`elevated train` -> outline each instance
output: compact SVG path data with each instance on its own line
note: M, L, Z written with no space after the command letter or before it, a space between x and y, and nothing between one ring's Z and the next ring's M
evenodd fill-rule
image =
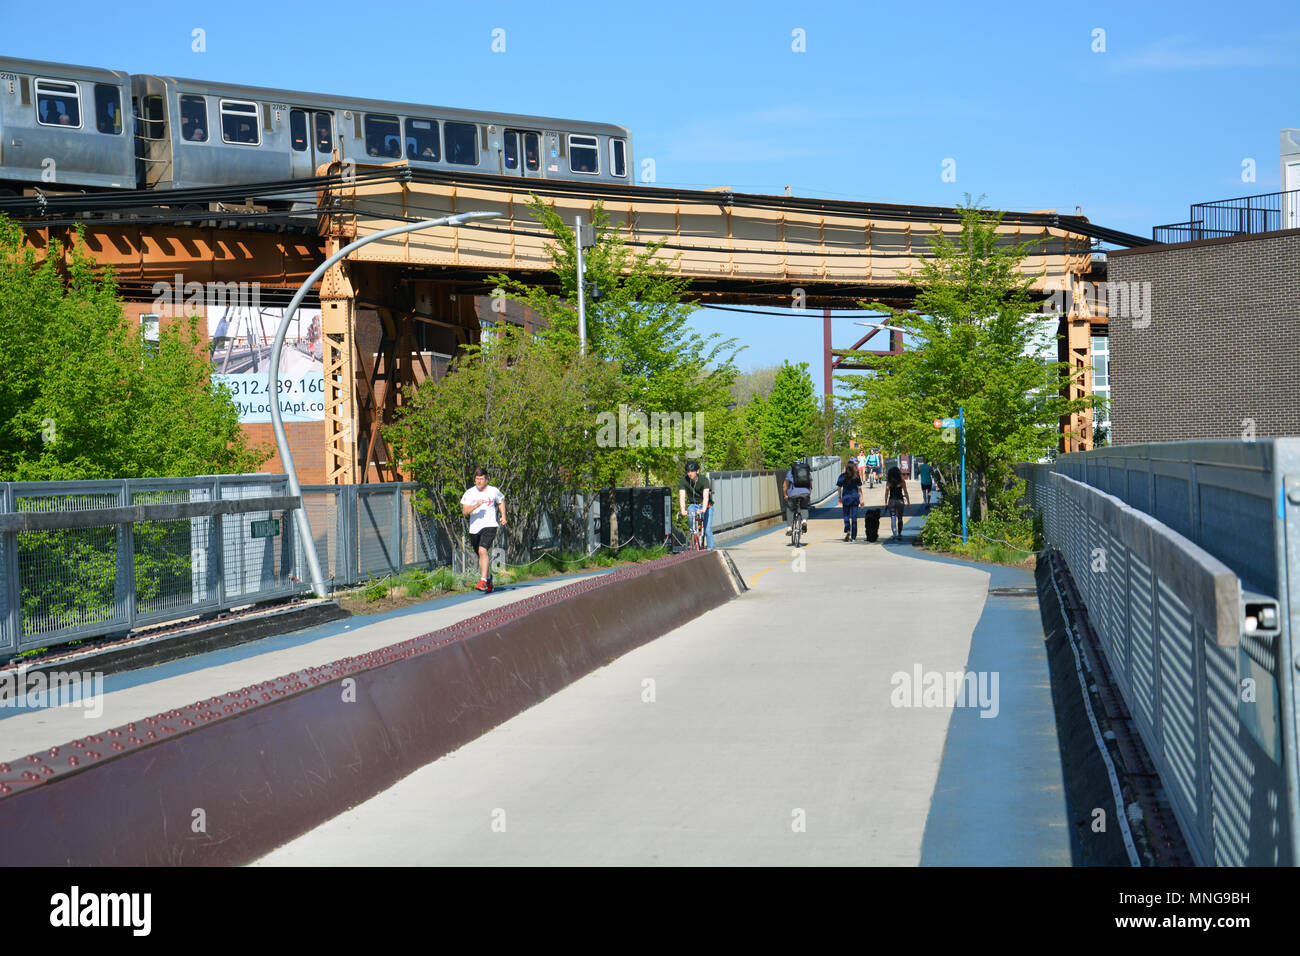
M332 160L378 165L403 160L413 167L527 178L632 183L631 135L627 129L616 125L280 90L0 57L0 191L16 192L35 187L51 192L110 189L167 189L235 185L311 177Z

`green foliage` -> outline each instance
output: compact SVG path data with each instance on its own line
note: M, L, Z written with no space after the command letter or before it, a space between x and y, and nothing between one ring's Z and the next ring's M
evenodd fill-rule
M388 579L377 579L371 574L366 585L363 587L362 594L367 603L373 603L386 597L389 593L390 585Z
M195 317L161 328L157 353L146 353L140 330L126 319L111 270L100 276L93 260L83 252L81 230L68 258L67 282L56 265L63 250L54 242L41 263L24 241L21 228L0 215L0 454L0 480L58 480L196 475L254 471L269 457L270 449L249 449L230 394L209 382L210 364Z
M510 560L527 560L544 514L555 518L564 513L563 496L568 492L590 493L616 479L619 461L602 456L596 441L596 408L609 408L618 391L617 366L590 355L583 360L540 346L511 326L504 326L490 348L471 347L454 362L452 370L438 382L430 379L407 393L405 407L399 407L395 423L384 430L415 479L425 485L416 499L454 543L462 540L467 525L459 502L479 464L488 469L489 482L502 490L507 508L506 534L497 538Z
M967 543L961 541L960 491L955 486L931 510L919 535L920 544L929 549L959 554L976 560L1000 563L1020 563L1036 550L1039 533L1032 511L1023 504L1024 482L1017 478L991 495L988 513L982 518L967 521Z
M583 251L587 286L600 288L600 299L586 298L588 353L618 366L619 388L606 405L592 408L617 413L618 403L648 414L655 412L686 414L722 406L729 401L727 389L735 377L735 341L693 333L686 324L695 306L682 301L688 290L688 281L673 273L672 260L661 254L663 241L650 243L635 255L599 201L591 214L597 244ZM563 221L553 207L534 195L529 205L530 212L555 238L549 248L560 294L501 275L492 279L510 298L527 304L547 321L549 328L538 334L546 347L565 358L578 355L576 243L572 226ZM606 448L603 458L617 460L605 469L610 474L653 471L677 475L687 454L682 448Z
M747 403L757 396L765 398L770 395L775 383L776 376L780 366L772 365L752 369L746 372L739 372L729 390L734 401L742 405Z
M785 362L777 372L771 394L764 410L762 428L762 449L765 466L779 470L787 468L790 463L807 455L819 453L824 444L824 420L820 404L816 398L806 362L795 365Z
M940 233L930 239L934 257L922 267L914 313L870 305L891 314L890 324L916 335L916 346L898 356L878 357L859 352L858 358L878 370L876 375L845 380L854 392L858 433L883 439L886 447L895 443L954 472L960 451L954 435L933 428L932 419L954 417L964 405L966 420L966 461L976 518L989 512L991 490L1007 483L1014 462L1042 459L1057 445L1060 417L1091 404L1092 398L1068 400L1060 395L1061 376L1069 372L1068 364L1042 357L1052 338L1033 315L1037 308L1029 292L1035 278L1021 271L1030 243L1008 245L996 233L1001 215L973 205L958 208L964 228L955 241Z

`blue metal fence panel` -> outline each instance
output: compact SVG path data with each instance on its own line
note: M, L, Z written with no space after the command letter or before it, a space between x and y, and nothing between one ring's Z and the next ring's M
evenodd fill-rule
M1193 442L1102 448L1016 469L1027 483L1026 498L1041 515L1046 543L1061 552L1074 577L1117 684L1156 764L1197 862L1225 865L1296 863L1300 820L1296 668L1294 638L1300 629L1300 438L1251 441ZM1219 566L1239 590L1240 644L1226 643L1221 593L1212 608L1205 595L1169 569L1172 555L1201 567ZM1273 600L1282 614L1276 630L1244 624L1247 602ZM1053 473L1083 482L1087 489L1056 487Z

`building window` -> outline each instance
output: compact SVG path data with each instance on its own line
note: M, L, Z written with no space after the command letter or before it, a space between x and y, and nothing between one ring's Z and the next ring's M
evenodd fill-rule
M143 352L148 355L157 355L159 347L159 318L157 314L146 313L140 315L140 324Z

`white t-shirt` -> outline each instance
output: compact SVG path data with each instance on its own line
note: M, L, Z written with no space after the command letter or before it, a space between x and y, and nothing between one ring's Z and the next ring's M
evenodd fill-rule
M461 505L471 505L486 498L490 499L491 504L479 506L469 513L470 523L469 530L471 534L477 533L488 527L499 527L496 504L504 500L501 491L494 486L488 485L481 492L477 487L471 486L461 498Z

